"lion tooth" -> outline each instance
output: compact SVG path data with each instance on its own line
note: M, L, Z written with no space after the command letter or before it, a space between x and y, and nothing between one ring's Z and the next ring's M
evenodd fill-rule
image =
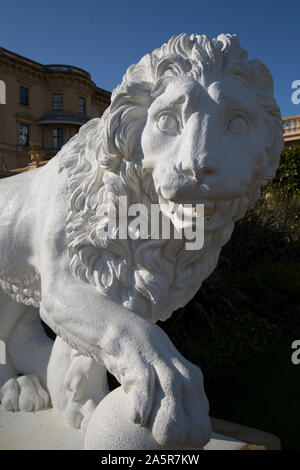
M184 209L182 204L179 204L175 212L177 216L178 214L181 218L184 213Z
M178 212L177 210L174 214L173 221L173 223L176 229L180 231L183 227L183 223L182 218L178 216Z
M169 206L171 213L172 213L176 212L178 204L174 202L169 200Z

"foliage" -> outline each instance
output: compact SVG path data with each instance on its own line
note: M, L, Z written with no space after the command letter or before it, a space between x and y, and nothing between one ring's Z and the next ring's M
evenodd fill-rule
M251 308L247 294L238 287L238 283L217 271L209 279L205 281L201 289L190 304L180 311L176 312L166 325L160 325L165 328L178 349L192 362L201 367L207 379L212 379L235 367L248 358L251 353L277 341L281 335L277 325L262 316L258 317Z
M281 155L280 164L275 177L272 182L267 188L267 192L270 191L275 193L278 197L290 199L295 197L297 194L299 197L300 179L300 147L285 147Z
M39 151L41 149L41 145L38 143L33 142L29 142L29 146L32 151Z

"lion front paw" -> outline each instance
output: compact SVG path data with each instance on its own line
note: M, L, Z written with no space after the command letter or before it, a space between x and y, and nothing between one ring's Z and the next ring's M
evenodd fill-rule
M48 407L50 403L49 395L47 391L45 391L40 382L38 377L33 375L28 375L10 379L0 388L0 400L3 407L9 411L36 411Z
M130 388L124 379L123 390L127 392L131 400L131 418L136 423L150 428L154 439L165 448L178 448L182 445L189 448L203 448L211 438L211 426L208 401L204 391L203 378L201 370L181 357L174 356L169 360L163 358L153 361L151 365L144 363L144 370L139 372L138 378Z
M165 333L158 326L152 326L151 334L146 336L141 332L139 336L135 336L136 344L135 348L123 346L122 354L106 358L106 364L109 370L115 374L128 398L130 418L134 423L151 429L154 439L165 448L178 448L182 445L191 448L202 448L209 440L211 436L211 424L209 414L209 405L204 389L202 370L189 362L178 352Z
M150 425L152 428L152 433L157 442L164 446L177 446L183 444L191 448L202 448L209 440L211 436L211 424L209 414L209 404L204 389L203 378L201 370L189 362L180 357L173 356L170 362L166 361L161 361L154 365L156 373L156 383L154 388L153 401L153 411L150 416Z

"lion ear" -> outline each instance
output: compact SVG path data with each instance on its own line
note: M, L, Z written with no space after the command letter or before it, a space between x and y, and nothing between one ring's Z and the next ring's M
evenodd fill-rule
M263 180L267 182L273 178L276 172L279 162L282 149L284 145L284 141L282 131L282 117L278 106L273 95L273 80L270 71L263 63L256 59L249 62L251 68L255 90L260 106L265 113L264 117L266 124L266 144L265 146L268 157L268 161L266 170L263 176Z
M262 94L266 97L273 98L273 79L271 74L269 70L262 62L257 59L255 59L248 62L251 69L253 79L257 93Z
M282 133L281 124L281 115L278 119L278 115L275 111L273 116L271 112L264 116L265 128L264 126L265 144L265 148L267 156L266 168L262 176L262 185L264 185L271 181L275 175L279 162L282 149L284 145L284 141Z
M267 152L269 152L273 145L273 142L275 137L274 133L275 134L274 124L271 117L269 115L265 115L267 116L264 116L265 128L265 133L264 131L265 139L265 147Z
M274 117L273 121L270 116L265 117L266 127L266 144L267 162L266 167L261 179L261 185L264 185L270 182L274 177L279 164L281 152L284 145L284 141L282 133L281 126L278 126L276 122L278 120Z

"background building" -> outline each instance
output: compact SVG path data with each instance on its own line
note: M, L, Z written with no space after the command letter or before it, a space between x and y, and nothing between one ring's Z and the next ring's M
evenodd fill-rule
M78 132L79 127L92 118L101 116L110 103L110 92L97 87L91 78L89 73L77 67L66 65L43 65L0 47L0 79L6 83L6 105L0 105L0 169L9 170L26 166L30 163L29 150L32 142L43 151L44 158L48 159L55 155L62 145Z
M43 65L0 47L0 78L6 85L6 104L0 106L0 177L9 176L10 170L27 168L30 161L29 152L32 148L39 151L43 159L47 160L56 154L62 145L78 132L79 127L92 118L101 116L110 103L111 93L96 86L89 73L77 67L66 65ZM285 145L300 145L300 115L283 119L283 129Z
M285 145L288 146L296 146L300 145L300 115L296 115L298 116L294 116L288 117L283 119L283 129Z

